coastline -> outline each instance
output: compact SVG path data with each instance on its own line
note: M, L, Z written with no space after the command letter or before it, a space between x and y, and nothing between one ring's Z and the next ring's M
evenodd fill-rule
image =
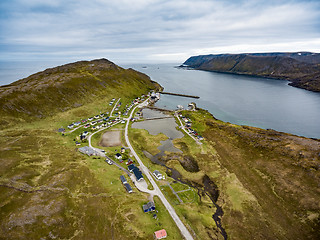
M288 81L288 83L287 85L298 88L313 92L318 93L320 93L320 89L316 89L303 87L303 85L301 84L299 84L299 80L297 79L290 79L289 77L285 78L287 77L280 78L282 77L275 77L268 75L269 76L262 75L252 74L237 72L223 71L215 70L211 70L194 67L181 65L177 67L180 68L188 70L197 70L211 72L227 74L236 75L238 76L255 77L267 79L279 80L283 81L284 80Z
M209 110L201 108L198 108L196 105L196 110L198 110L206 112L206 114L213 118L214 120L219 121L224 124L228 124L236 126L242 127L253 130L268 131L266 132L274 133L283 134L283 135L295 137L307 139L311 139L320 142L320 138L308 137L300 135L290 133L277 130L269 128L264 128L247 125L238 124L234 124L229 122L226 122L222 120L215 117Z

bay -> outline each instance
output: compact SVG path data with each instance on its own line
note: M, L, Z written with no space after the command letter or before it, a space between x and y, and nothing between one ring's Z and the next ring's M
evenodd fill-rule
M124 65L125 68L130 67L136 70L144 73L150 76L152 80L156 81L164 87L165 91L199 96L201 99L196 99L165 95L161 95L161 99L157 103L158 107L170 109L176 109L176 105L182 105L186 108L189 102L195 102L197 106L207 110L220 120L240 125L246 125L285 132L307 137L320 138L320 93L313 92L289 86L287 81L255 77L218 73L196 70L188 70L174 67L180 64L143 64L145 65L138 64L134 65Z
M266 129L269 128L306 137L320 138L320 93L313 92L289 86L287 81L237 75L217 73L195 70L189 70L174 68L180 64L142 64L120 65L126 68L131 67L138 71L145 73L164 87L165 91L200 96L200 99L195 99L166 95L161 95L161 99L157 104L157 106L169 109L176 109L176 105L182 105L186 107L191 102L195 102L197 106L207 110L220 120L236 124L253 126ZM65 64L62 59L58 61L4 61L0 62L0 85L5 85L47 68Z

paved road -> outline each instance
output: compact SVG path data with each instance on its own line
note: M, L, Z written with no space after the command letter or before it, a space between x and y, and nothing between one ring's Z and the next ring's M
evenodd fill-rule
M180 118L176 112L175 115L179 121L181 126L181 130L182 128L190 137L194 139L194 142L195 140L197 144L201 145L202 143L188 132L185 128L181 120L180 119Z
M103 130L105 130L121 122L119 121L117 121L111 125L107 127L104 127L97 131L89 135L88 139L89 147L97 151L101 152L101 149L96 148L92 146L91 141L92 136L97 133Z
M179 217L176 213L174 209L171 205L167 200L154 180L151 175L148 169L143 163L140 158L136 153L131 144L128 137L128 128L130 120L131 119L134 112L137 107L141 107L147 105L147 100L142 103L138 105L132 110L129 118L128 118L125 130L125 138L126 142L132 153L140 165L140 169L147 177L152 185L154 189L155 190L149 190L147 191L151 191L160 198L164 205L175 222L181 233L184 237L187 240L193 240L192 236Z
M84 125L81 125L77 127L67 132L67 133L71 133L83 126Z
M127 173L128 176L132 175L131 174L128 170L124 168L116 162L114 161L110 158L104 154L106 159L112 162L112 165L115 165L120 169Z
M110 117L111 117L114 111L114 110L116 107L121 98L119 98L116 103L115 103L113 108L111 112L110 113Z
M114 111L114 110L116 107L121 98L119 98L115 104L111 112L110 113L110 117L111 117ZM82 128L84 124L82 124L77 127L73 129L68 131L67 133L71 133L80 128L81 126ZM96 119L95 121L99 120L101 119ZM86 124L89 122L85 123ZM104 118L100 118L102 119Z

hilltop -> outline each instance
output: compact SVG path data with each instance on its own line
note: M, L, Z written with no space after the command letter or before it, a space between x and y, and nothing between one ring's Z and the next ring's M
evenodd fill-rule
M116 95L120 94L125 96L129 96L138 89L148 90L161 88L158 84L150 80L148 76L132 69L124 69L106 59L88 61L81 61L51 68L4 86L0 86L0 103L1 125L2 127L12 123L30 121L43 118L81 106L99 99L103 96L112 94Z
M123 117L126 109L151 91L162 88L147 76L132 69L124 69L105 59L82 61L53 68L37 73L6 86L0 87L0 120L1 124L0 139L0 160L1 164L0 175L0 239L150 239L155 230L159 230L157 226L146 223L149 216L143 213L142 205L149 201L146 195L135 190L135 194L128 194L123 187L119 178L124 173L115 166L107 165L104 158L96 156L90 157L80 153L76 141L80 141L79 136L85 129L91 133L107 119L114 122L120 111ZM158 211L158 221L172 234L178 236L173 239L181 239L178 231L159 200L154 198ZM82 127L71 132L67 126L78 121L83 125L95 122L95 126L89 124L90 128ZM113 128L121 131L124 125L120 123ZM84 140L79 145L88 146L88 140ZM114 157L115 149L112 147L110 156ZM57 129L67 129L61 134ZM113 109L117 109L112 117L110 116ZM100 117L98 125L96 116Z
M239 74L286 80L290 81L289 85L317 92L320 92L320 53L302 52L297 52L295 53L255 53L233 54L202 55L191 57L185 61L183 65L189 67L200 70L204 70L217 72Z

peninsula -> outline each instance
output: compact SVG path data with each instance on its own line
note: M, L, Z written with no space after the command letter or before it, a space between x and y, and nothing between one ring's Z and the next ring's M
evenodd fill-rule
M290 81L289 85L317 92L320 92L320 53L302 52L286 53L284 52L276 53L254 53L232 54L215 54L195 56L191 57L184 62L182 66L200 70L246 75L263 77L268 78L281 79Z

